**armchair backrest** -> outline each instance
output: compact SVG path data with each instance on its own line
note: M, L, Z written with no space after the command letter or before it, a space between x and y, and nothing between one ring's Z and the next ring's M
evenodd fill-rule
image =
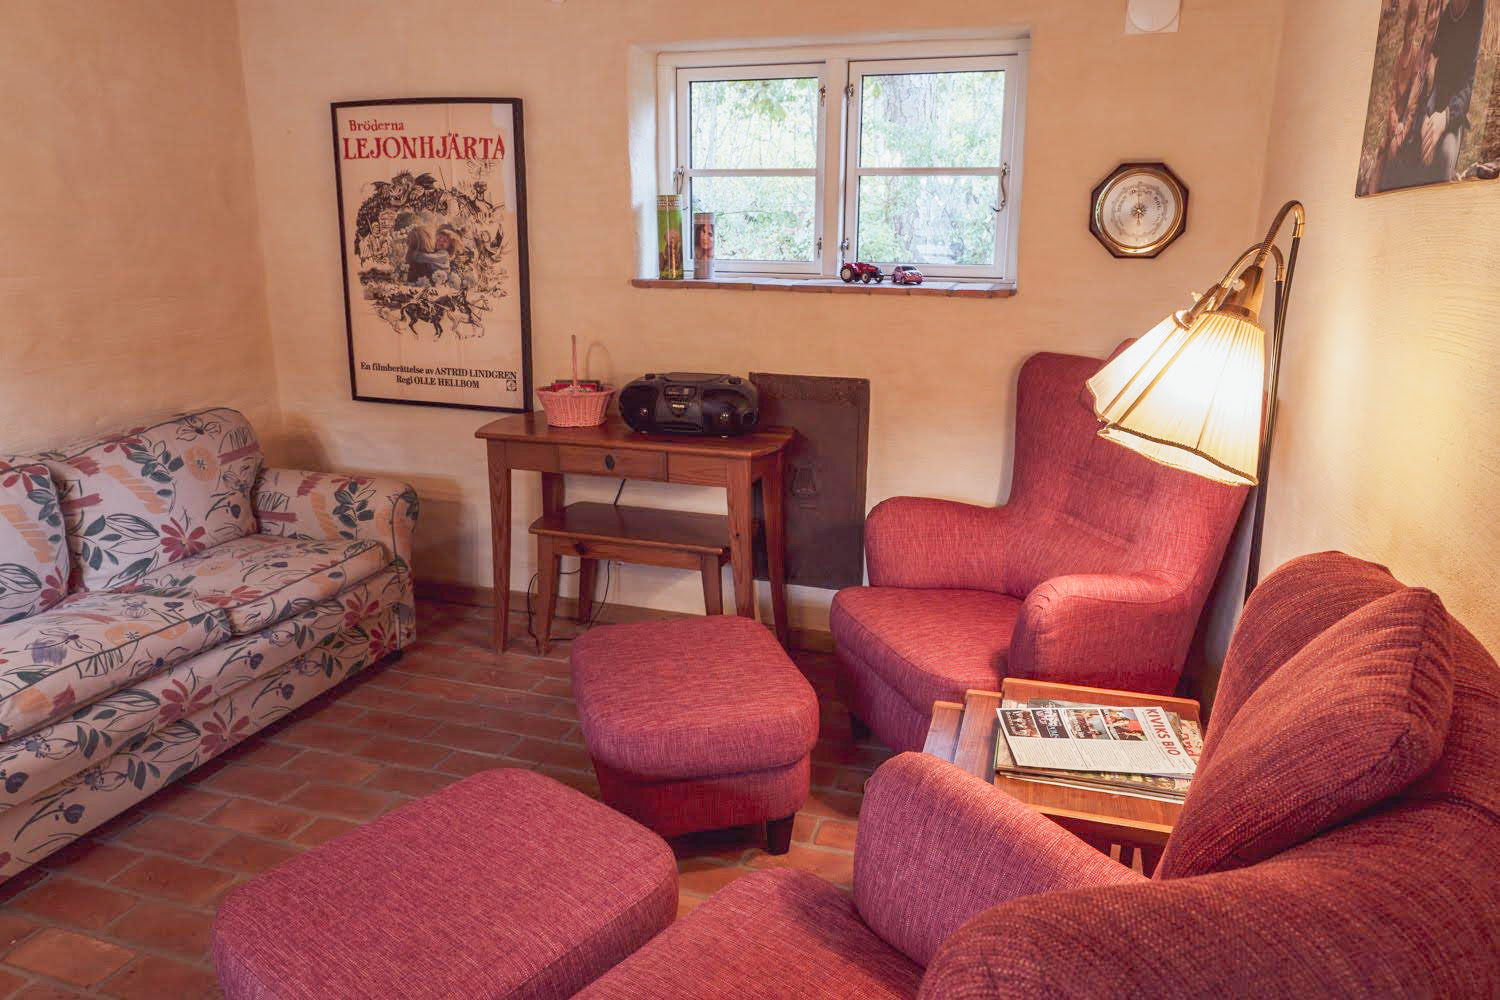
M1080 573L1154 573L1173 580L1192 581L1203 598L1211 585L1247 492L1244 488L1222 485L1154 462L1101 437L1084 382L1102 366L1099 359L1042 352L1025 361L1018 382L1013 484L1008 507L1029 526L1006 553L1004 590L1022 599L1048 578Z

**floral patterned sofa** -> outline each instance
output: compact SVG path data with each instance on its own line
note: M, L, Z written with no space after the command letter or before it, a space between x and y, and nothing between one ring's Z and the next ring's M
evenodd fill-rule
M410 542L419 509L415 491L399 481L266 468L254 431L244 416L230 409L210 409L32 457L0 456L0 880L21 871L414 638Z

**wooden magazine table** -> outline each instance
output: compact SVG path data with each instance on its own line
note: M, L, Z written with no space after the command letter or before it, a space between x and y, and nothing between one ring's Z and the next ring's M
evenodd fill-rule
M511 471L517 469L541 472L542 518L538 523L555 534L580 535L570 521L590 520L588 544L597 557L629 560L629 551L671 543L674 519L680 522L683 547L701 540L703 516L660 510L650 511L651 538L617 535L620 545L612 547L597 531L597 511L579 510L566 517L564 474L575 474L720 487L726 490L728 514L721 519L733 574L736 614L755 619L753 554L753 496L756 483L761 487L769 581L776 635L784 647L788 640L785 576L785 536L783 498L783 456L796 431L772 426L732 438L638 433L613 414L602 426L583 428L551 428L542 412L506 416L480 427L475 436L486 441L491 503L495 609L494 640L497 651L505 651L510 598Z
M1181 810L1180 804L1089 789L1073 788L1022 780L994 772L995 741L1000 737L997 710L1002 700L1002 693L967 690L964 703L934 701L932 719L924 751L950 761L1004 791L1106 853L1149 875L1154 869ZM1192 721L1199 722L1199 704L1193 700L1006 677L1002 684L1003 696L1024 702L1033 697L1125 706L1161 705Z

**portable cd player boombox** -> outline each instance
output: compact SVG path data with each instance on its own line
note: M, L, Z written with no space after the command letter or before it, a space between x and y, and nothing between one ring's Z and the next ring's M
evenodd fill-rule
M729 436L754 430L758 420L758 390L746 379L730 374L677 373L647 374L624 387L619 396L620 412L626 423L637 431Z

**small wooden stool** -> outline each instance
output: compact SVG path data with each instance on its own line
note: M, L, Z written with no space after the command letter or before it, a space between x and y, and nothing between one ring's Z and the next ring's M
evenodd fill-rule
M577 502L537 519L530 527L538 546L538 582L537 640L540 653L549 648L551 623L556 614L561 556L580 557L578 621L587 622L592 612L597 563L600 559L683 569L697 569L701 575L707 616L723 614L722 567L729 559L729 524L726 516L645 508L624 507L598 502Z

